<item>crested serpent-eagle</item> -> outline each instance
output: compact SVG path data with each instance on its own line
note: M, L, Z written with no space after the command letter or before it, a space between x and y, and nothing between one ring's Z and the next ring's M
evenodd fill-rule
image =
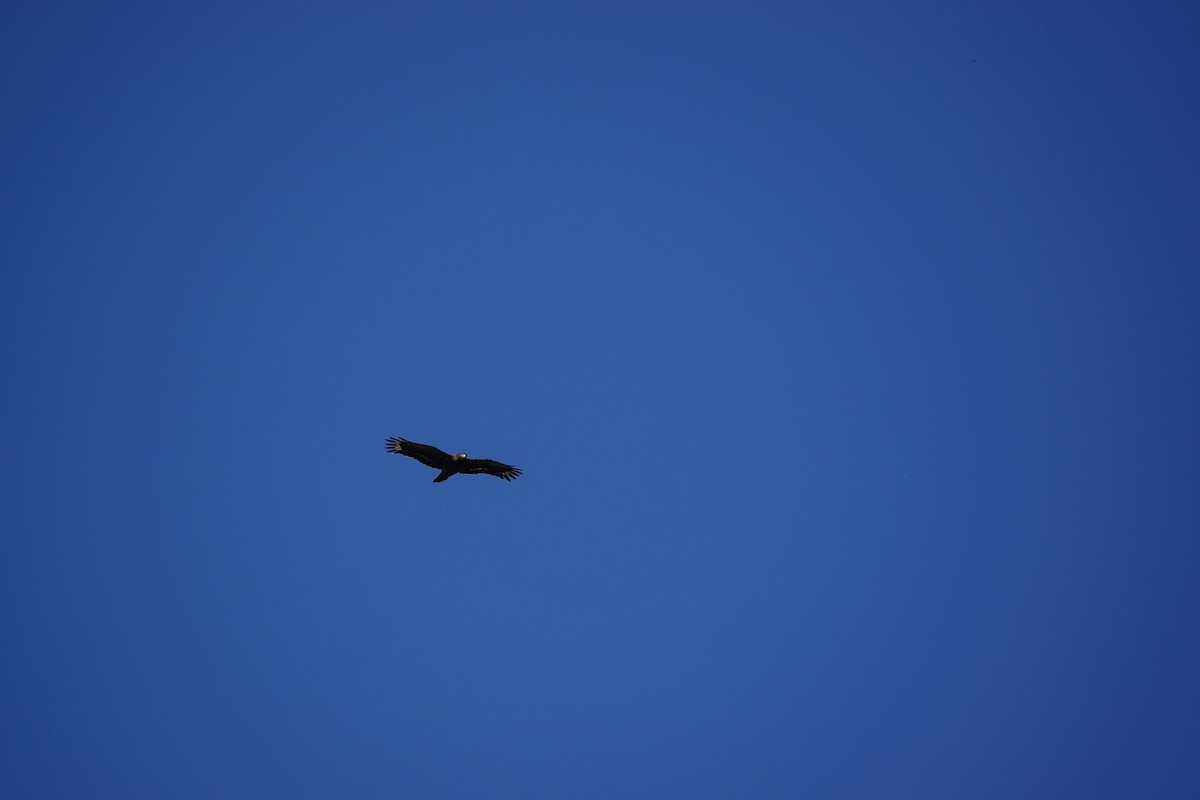
M386 449L390 452L410 457L427 466L440 470L439 475L432 482L442 482L456 473L473 474L490 474L510 482L523 473L521 469L489 459L476 459L468 458L466 453L451 455L433 446L411 442L402 438L389 437L386 441Z

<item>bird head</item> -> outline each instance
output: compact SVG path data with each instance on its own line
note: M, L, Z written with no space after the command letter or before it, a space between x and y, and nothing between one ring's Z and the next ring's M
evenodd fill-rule
M457 460L465 459L468 455L464 452L465 453L459 453L454 455L454 459Z

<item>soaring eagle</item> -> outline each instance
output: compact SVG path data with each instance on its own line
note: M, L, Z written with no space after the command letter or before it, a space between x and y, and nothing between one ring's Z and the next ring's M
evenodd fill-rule
M433 482L442 482L456 473L473 474L485 473L510 481L523 473L521 469L489 459L468 459L466 453L451 455L433 446L411 442L402 438L389 437L386 441L386 449L390 452L410 457L430 467L441 470Z

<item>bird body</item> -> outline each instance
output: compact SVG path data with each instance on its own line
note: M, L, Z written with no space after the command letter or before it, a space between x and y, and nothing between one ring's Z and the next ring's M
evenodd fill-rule
M490 474L510 482L523 473L521 469L489 459L476 459L468 458L466 453L450 454L430 445L420 444L402 438L390 437L386 439L386 448L389 452L410 457L427 466L440 470L433 482L441 482L458 473L469 474Z

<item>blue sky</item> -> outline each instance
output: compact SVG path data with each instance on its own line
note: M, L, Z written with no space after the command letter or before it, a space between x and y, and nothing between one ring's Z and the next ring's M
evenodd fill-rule
M17 798L730 798L1175 798L1199 792L1199 509L1200 106L1195 101L1196 14L1183 3L1125 10L1088 3L431 3L31 4L8 9L0 26L4 171L0 296L7 440L2 455L0 795ZM383 451L387 435L520 465L518 482L464 475L434 486L432 470Z

